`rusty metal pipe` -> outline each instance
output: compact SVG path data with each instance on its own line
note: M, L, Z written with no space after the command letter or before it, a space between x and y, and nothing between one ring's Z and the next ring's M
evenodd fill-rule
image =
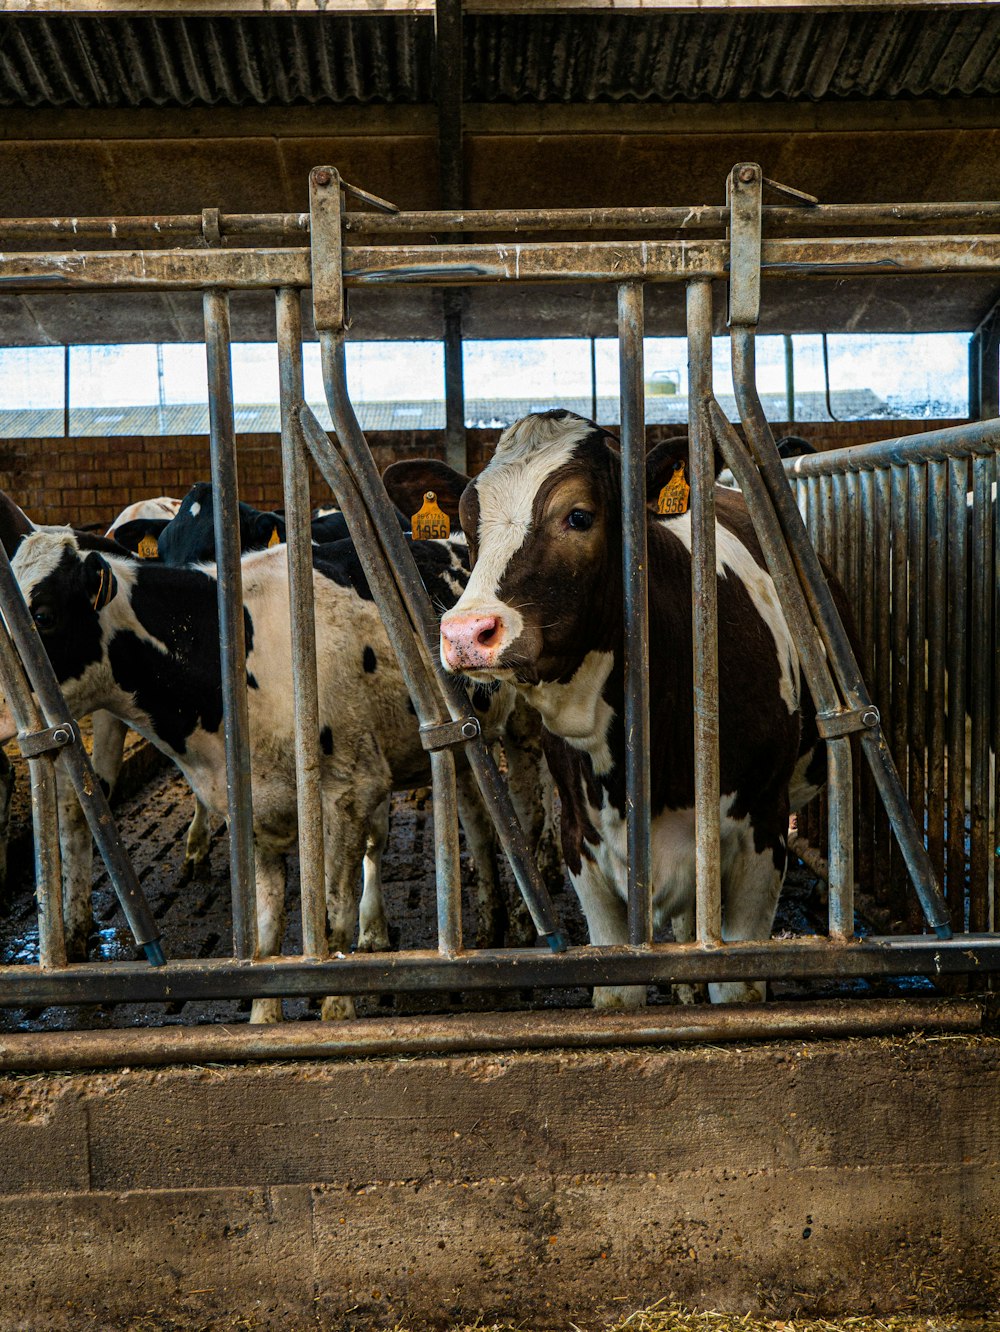
M190 1064L243 1063L293 1059L326 1060L572 1048L588 1050L727 1040L812 1040L898 1034L909 1031L974 1034L981 1031L985 1014L983 1002L971 999L866 999L717 1007L683 1007L597 1015L586 1010L549 1013L492 1013L472 1016L393 1019L374 1018L352 1023L302 1022L271 1026L217 1024L156 1029L0 1034L0 1073Z

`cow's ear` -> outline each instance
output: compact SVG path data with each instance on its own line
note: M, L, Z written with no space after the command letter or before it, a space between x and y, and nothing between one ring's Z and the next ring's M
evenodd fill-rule
M25 536L34 530L34 526L20 508L4 493L0 490L0 542L9 558L12 558Z
M420 510L426 493L430 491L435 494L438 506L447 514L453 525L459 523L459 504L462 494L469 482L469 478L441 461L432 459L414 459L395 462L389 465L383 474L383 481L388 494L394 505L408 518Z
M114 598L118 589L118 582L110 565L98 551L90 551L83 561L84 586L88 597L94 609L99 612Z
M254 521L254 547L262 549L277 545L285 541L285 524L283 519L278 515L272 512L258 514Z
M690 451L687 435L661 441L650 450L646 459L646 481L647 503L655 508L659 495L683 465L683 480L690 486ZM714 474L716 478L726 465L719 449L714 447Z

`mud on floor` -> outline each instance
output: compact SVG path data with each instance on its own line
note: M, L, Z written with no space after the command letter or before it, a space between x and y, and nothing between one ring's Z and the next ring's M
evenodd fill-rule
M138 792L117 805L118 825L151 908L160 925L168 959L231 956L228 838L223 824L214 829L210 857L196 877L184 883L181 873L186 832L194 804L190 789L173 767L155 774ZM433 822L430 798L413 794L394 797L389 841L383 863L384 890L392 943L395 948L436 947L435 890L433 872ZM250 1007L249 1000L0 1010L0 1031L246 1021ZM369 995L356 1002L359 1016L578 1006L590 1003L589 990L578 988L555 991L495 991L440 995ZM27 865L13 866L5 905L0 908L0 964L36 964L38 943L29 853ZM95 858L95 932L91 942L91 960L114 961L138 956L101 862ZM825 930L825 913L812 876L799 866L787 875L774 931L819 934ZM772 983L772 997L819 997L835 994L876 992L866 981L841 983ZM287 890L288 926L283 952L294 955L302 946L297 861L293 855L288 862ZM554 900L570 943L587 943L586 928L575 896L568 885ZM285 1017L291 1020L318 1017L318 1001L285 1000ZM898 993L915 988L913 982L880 984L878 993ZM669 990L650 988L650 1003L672 1002ZM466 891L464 930L467 940L475 934ZM466 885L474 871L463 842L462 877ZM504 863L500 869L510 890L510 872Z

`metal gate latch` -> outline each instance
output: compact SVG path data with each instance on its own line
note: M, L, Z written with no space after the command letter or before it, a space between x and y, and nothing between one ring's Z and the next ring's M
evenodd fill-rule
M859 731L876 728L880 723L880 715L878 709L873 704L861 709L844 709L816 714L816 723L819 734L824 739L837 738Z
M17 739L20 750L24 757L30 759L58 750L72 743L76 737L75 729L72 722L63 722L51 727L31 732L19 733Z
M422 745L427 751L434 751L461 744L477 738L481 733L480 722L475 718L464 718L437 725L421 727L420 734Z

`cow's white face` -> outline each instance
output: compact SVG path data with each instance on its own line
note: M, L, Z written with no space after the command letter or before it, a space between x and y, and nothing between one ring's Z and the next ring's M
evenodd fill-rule
M441 656L445 669L478 677L514 679L526 683L567 678L603 634L606 601L599 593L605 577L620 578L610 568L619 530L617 462L596 426L571 413L557 412L525 417L502 435L493 460L462 496L461 517L475 564L463 596L441 621Z

